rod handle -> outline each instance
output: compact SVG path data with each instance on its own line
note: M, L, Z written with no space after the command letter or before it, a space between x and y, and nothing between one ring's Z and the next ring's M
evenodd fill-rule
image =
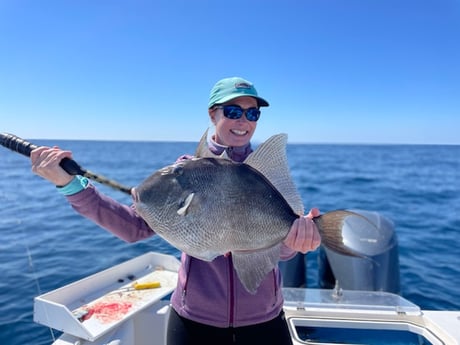
M0 133L0 144L5 147L11 150L21 154L25 156L30 157L31 151L39 147L15 135L7 133ZM63 158L59 164L68 174L73 175L84 175L86 172L78 163L71 159L67 158Z

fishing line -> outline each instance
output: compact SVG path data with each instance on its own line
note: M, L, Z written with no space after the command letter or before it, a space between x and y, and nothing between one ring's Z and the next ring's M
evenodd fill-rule
M23 243L26 249L27 259L28 257L29 268L30 268L32 272L32 276L36 286L37 292L39 296L42 294L37 271L35 268L34 261L30 249L29 245L27 241L27 237L25 236L25 232L21 227L21 233L22 231L25 239ZM57 341L55 336L52 328L48 327L49 330L53 341L53 342Z
M38 272L36 268L31 250L27 239L28 237L27 232L25 231L23 222L20 218L16 218L11 220L11 225L19 232L17 232L20 236L14 243L25 246L26 255L28 262L29 269L31 273L32 278L35 284L36 290L39 296L42 292L38 276ZM5 202L9 204L14 204L16 198L2 191L0 193L0 202ZM55 336L52 328L48 327L50 331L51 337L54 343L56 340ZM15 210L19 210L17 206Z
M26 242L25 244L27 256L28 257L29 267L31 268L33 277L34 279L38 294L39 295L41 295L41 290L38 278L37 272L35 268L32 256L28 243Z

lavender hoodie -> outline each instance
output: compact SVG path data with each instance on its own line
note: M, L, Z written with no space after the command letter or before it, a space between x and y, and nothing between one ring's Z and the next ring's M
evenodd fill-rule
M239 280L233 267L232 255L216 257L212 262L203 261L182 253L177 287L173 293L171 299L172 307L182 316L194 321L218 327L239 327L264 322L272 319L278 315L282 308L283 302L283 297L281 293L281 275L278 267L268 274L259 287L255 295L248 293ZM98 192L93 185L89 184L86 189L66 197L76 211L125 241L134 242L153 236L155 233L136 212L134 208L122 204ZM209 146L211 151L216 154L221 154L226 148L229 157L236 161L241 162L252 152L250 145L243 147L227 148L210 141ZM281 253L281 259L288 259L295 255L295 252L283 245ZM179 160L189 158L183 155Z

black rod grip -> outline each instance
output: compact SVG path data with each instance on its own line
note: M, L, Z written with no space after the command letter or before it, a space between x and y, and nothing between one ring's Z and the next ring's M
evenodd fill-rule
M39 146L37 146L21 138L11 134L5 133L0 133L0 144L5 147L11 150L19 153L29 157L32 150L33 150Z
M59 164L69 175L81 175L118 190L130 195L131 191L131 187L127 187L107 178L84 169L74 160L67 158L63 158ZM39 147L21 138L11 134L5 133L0 133L0 145L1 145L11 150L26 156L29 157L32 150L33 150Z
M29 157L32 150L33 150L39 147L17 136L11 134L5 133L0 133L0 144L5 147L11 150ZM78 163L73 160L68 158L61 159L60 165L68 174L73 175L83 175L87 172L80 167Z

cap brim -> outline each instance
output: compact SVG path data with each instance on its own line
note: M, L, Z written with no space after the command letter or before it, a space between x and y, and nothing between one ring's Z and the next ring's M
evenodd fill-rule
M251 97L256 99L259 107L268 107L269 105L269 103L264 99L258 96L250 95L243 93L239 94L232 94L222 98L222 99L219 100L219 103L217 103L213 104L210 108L216 104L220 104L225 103L233 99L240 97Z

